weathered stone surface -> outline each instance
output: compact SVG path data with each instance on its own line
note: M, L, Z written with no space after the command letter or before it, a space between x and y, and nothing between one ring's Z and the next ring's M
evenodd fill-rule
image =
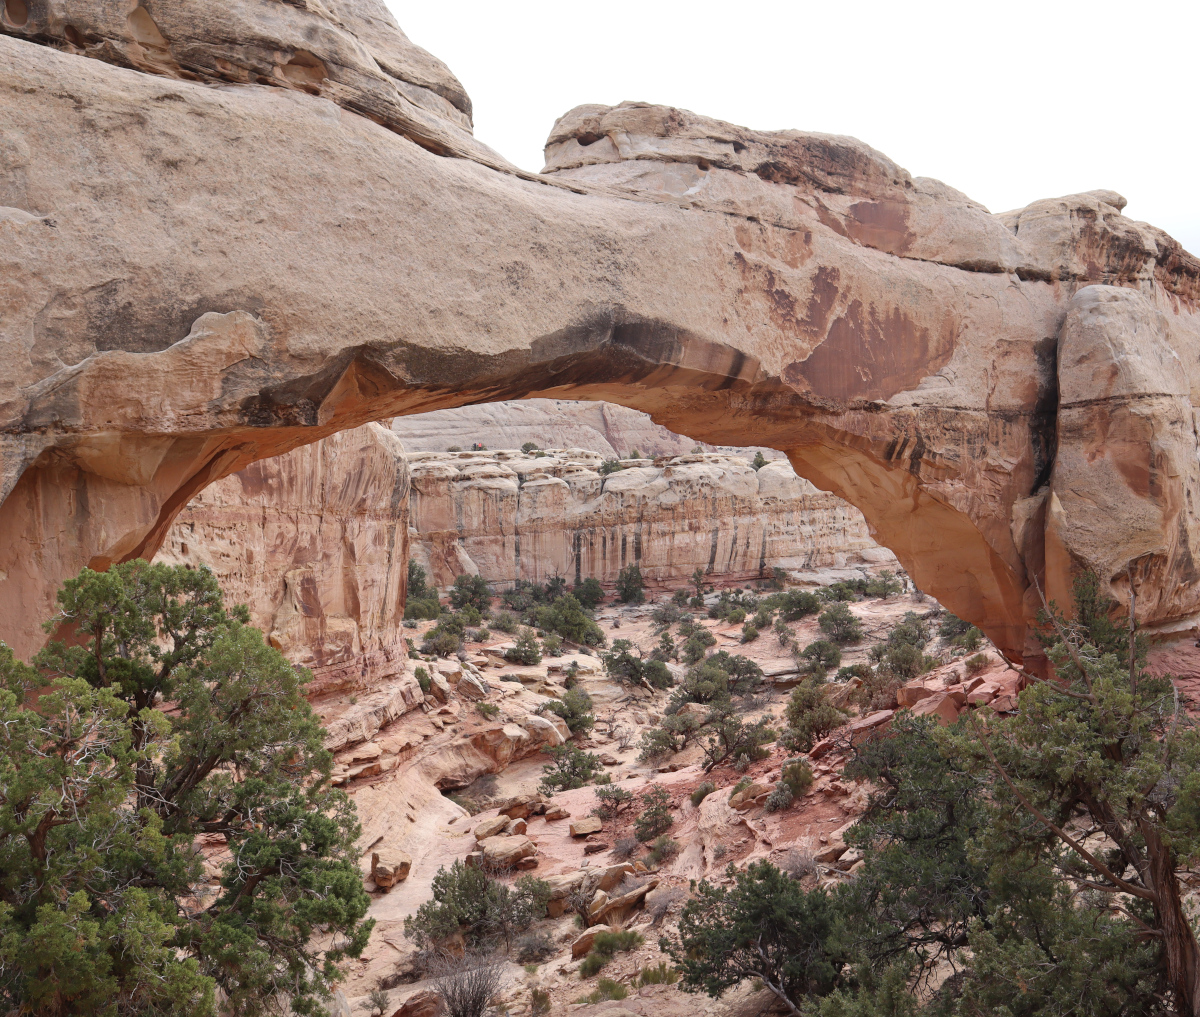
M571 822L569 828L570 835L573 837L583 837L591 834L600 832L602 829L602 822L598 817L592 816L585 816Z
M473 832L477 841L492 837L497 835L504 831L509 821L509 817L501 815L483 821L476 826Z
M613 403L551 399L531 399L443 410L395 419L390 425L411 452L444 452L453 444L468 450L479 442L489 449L517 449L530 440L543 449L580 448L600 455L606 459L618 459L634 450L651 457L688 454L698 445L694 439L674 433L655 423L644 413Z
M424 696L414 675L404 675L387 683L384 688L358 697L358 702L350 706L334 719L324 721L327 734L325 746L332 751L338 751L351 745L370 740L380 728L400 717L424 701Z
M940 725L944 726L954 723L958 716L959 710L953 698L948 694L941 692L937 692L923 699L912 708L912 713L916 716L928 716L935 717Z
M629 914L634 910L644 905L645 896L658 886L659 880L654 877L641 886L625 894L613 898L601 907L591 913L591 917L598 922L623 923Z
M571 951L572 959L578 959L586 955L590 950L598 933L613 931L608 925L598 924L590 927L582 932L572 943Z
M1196 463L1191 391L1200 369L1200 263L1159 230L1122 217L1122 198L1107 190L1067 196L995 216L947 185L911 175L857 140L793 131L759 133L662 106L577 107L555 124L536 187L468 137L465 98L446 70L407 42L373 0L338 0L331 10L261 3L226 16L192 0L156 17L83 0L68 21L40 3L18 34L0 37L2 165L0 196L6 289L0 351L0 636L28 655L64 576L159 550L178 510L213 481L333 432L404 413L531 395L610 399L651 413L664 427L716 444L768 444L786 451L799 474L861 508L877 540L895 551L915 581L1017 659L1025 655L1033 576L1063 604L1072 568L1096 567L1106 591L1123 597L1134 560L1140 619L1150 630L1194 626L1200 587L1191 577ZM1094 403L1070 395L1104 379Z
M442 998L435 990L420 990L404 1000L399 1008L392 1013L390 1017L439 1017L443 1010Z
M729 807L742 811L753 807L755 798L768 793L772 789L766 784L755 782L733 795L729 800Z
M382 888L389 888L407 878L412 864L412 857L406 852L396 849L388 848L372 853L371 866L371 878L376 885Z
M370 423L269 460L262 460L198 493L178 515L157 558L171 564L205 564L215 571L228 603L247 603L253 623L291 660L314 670L310 691L365 687L405 671L406 654L401 632L407 566L408 469L402 445L387 428Z
M603 457L582 449L568 449L537 456L510 450L479 453L416 453L411 456L413 554L437 585L447 586L462 572L478 574L501 586L519 579L542 581L554 574L612 582L634 554L649 581L677 582L689 578L697 566L729 580L759 578L764 567L806 568L894 562L890 553L874 544L862 515L840 499L820 491L797 476L787 460L776 460L756 472L745 457L725 454L688 454L638 465L604 476L597 472Z
M489 691L488 684L481 678L471 673L463 672L455 687L457 692L461 697L473 701L479 701L486 698Z
M528 837L523 835L496 835L479 841L478 846L485 862L502 867L510 867L515 865L522 859L536 854L536 847Z

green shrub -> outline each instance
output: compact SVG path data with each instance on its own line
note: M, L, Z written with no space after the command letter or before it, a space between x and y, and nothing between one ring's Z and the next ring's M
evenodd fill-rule
M768 462L760 449L755 454L751 464L752 468L756 471L760 470Z
M640 793L642 811L635 820L634 827L635 834L639 841L647 842L666 832L673 824L673 818L669 812L670 794L662 785L652 784Z
M671 600L673 604L681 608L687 605L689 599L689 595L686 588L681 588L673 592Z
M580 998L577 1002L582 1003L594 1004L611 1000L624 1000L628 995L628 991L625 985L608 978L600 978L595 990L586 996ZM585 965L590 956L585 959ZM581 965L581 975L584 969ZM593 970L591 974L597 973Z
M781 768L780 782L789 788L794 798L800 798L811 789L814 781L814 774L807 759L792 759L785 762Z
M739 607L733 609L726 615L724 619L727 623L735 625L742 624L746 617L746 611Z
M573 588L572 594L585 610L593 610L603 601L605 594L601 583L593 577L589 577Z
M809 677L793 690L785 710L789 734L788 747L806 752L810 750L815 743L844 722L847 715L846 711L832 705L827 698L823 686Z
M594 646L604 645L605 636L594 620L589 615L573 594L561 594L548 604L532 606L526 613L526 621L539 628L556 633L564 638L581 645Z
M557 657L561 656L563 641L561 637L556 633L550 632L542 641L542 651L545 656Z
M827 634L831 640L840 645L856 643L862 639L863 633L862 625L845 603L839 601L832 604L821 613L818 619L821 630Z
M775 598L780 618L786 621L795 621L807 616L818 614L822 610L823 604L821 598L810 592L793 590L786 592Z
M491 599L491 592L485 579L479 575L468 575L464 574L456 577L449 595L452 606L456 609L461 609L467 606L472 606L482 613L490 609Z
M498 706L494 704L483 702L477 702L475 707L478 713L487 719L494 719L499 715L500 711Z
M470 946L502 938L508 944L514 936L545 916L552 889L546 881L526 876L509 886L492 879L479 869L468 867L456 859L448 870L443 866L433 878L431 899L405 920L405 934L422 948L429 948L460 934Z
M428 670L422 666L417 666L414 671L414 675L423 693L428 694L432 686L431 679Z
M660 984L675 984L680 978L679 971L661 961L655 966L644 966L636 981L637 987Z
M516 632L518 625L518 618L512 613L505 610L499 610L494 616L491 621L492 628L507 634L512 634Z
M408 599L424 599L432 594L436 599L436 591L430 590L427 586L427 575L423 567L414 560L410 559L407 566L407 572L406 595Z
M435 592L435 594L426 598L420 598L410 597L406 599L404 618L408 620L435 620L440 616L442 609Z
M539 664L542 656L535 634L531 629L522 626L517 635L513 646L505 650L504 656L506 660L528 666Z
M572 735L582 735L592 730L595 724L595 716L593 710L593 702L589 694L583 689L576 686L567 689L561 700L552 699L545 703L543 708L554 713L565 721Z
M693 805L698 807L705 798L716 790L716 785L711 781L704 781L696 787L692 793L690 799Z
M730 791L727 801L732 801L733 798L742 791L751 786L755 782L749 778L741 778Z
M455 628L439 624L427 633L422 643L422 652L441 657L451 657L456 655L463 645L463 633L461 628Z
M542 750L553 758L554 762L541 767L544 775L538 789L544 794L553 794L559 791L570 790L584 786L603 770L598 755L584 752L575 745L569 743Z
M791 806L795 797L790 787L781 783L773 789L767 797L764 806L764 811L770 813L783 810Z
M645 584L639 564L634 562L622 569L618 575L616 586L616 591L619 599L624 603L640 604L645 601L644 588Z
M984 654L977 654L966 661L966 668L969 674L976 674L984 670L989 666L990 662L989 658Z
M521 445L521 451L527 455L540 449L539 447L534 441L527 441Z
M616 784L596 788L595 793L598 805L595 811L602 819L614 819L623 812L627 811L634 804L634 794Z
M841 661L841 650L834 642L824 639L814 641L797 656L797 661L809 673L823 679L829 671L837 667Z
M614 641L610 650L603 652L600 656L609 677L619 682L637 685L647 685L660 690L674 686L674 680L665 665L660 660L646 659L634 654L634 645L630 640L620 639Z
M759 637L759 630L752 622L748 622L743 626L741 640L744 643L751 642Z

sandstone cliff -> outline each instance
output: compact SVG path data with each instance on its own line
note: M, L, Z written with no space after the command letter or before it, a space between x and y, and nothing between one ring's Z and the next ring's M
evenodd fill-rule
M516 451L411 454L413 554L439 585L447 585L461 572L477 573L503 586L519 579L541 582L558 573L574 583L590 576L611 584L622 567L636 560L649 580L684 584L697 566L715 578L738 581L760 577L776 566L789 569L840 568L856 562L892 563L892 555L875 544L859 511L797 477L787 461L771 462L757 472L742 457L720 454L684 455L650 462L626 461L627 468L603 477L598 471L603 456L580 449L559 449L537 458Z
M578 448L601 454L605 459L620 458L634 450L651 457L689 454L700 444L704 451L725 451L671 431L655 423L647 414L607 401L586 402L573 400L528 399L436 411L393 419L391 426L410 452L443 452L453 445L469 450L477 442L489 449L517 449L530 440L542 448ZM780 458L780 452L764 448L767 458ZM752 454L756 447L739 449Z
M363 688L404 672L406 656L401 630L407 573L409 473L400 440L382 425L368 424L272 459L259 461L201 491L178 515L157 558L168 563L206 564L216 572L228 603L249 605L252 621L291 660L315 670L312 691L343 687Z
M523 396L611 400L648 412L662 425L714 445L766 444L786 452L800 475L856 504L920 586L1021 657L1039 583L1060 600L1074 570L1090 566L1119 597L1132 578L1145 625L1191 627L1200 615L1192 548L1200 543L1198 439L1188 423L1200 401L1200 263L1160 230L1123 217L1124 199L1109 190L1070 195L997 216L941 182L915 177L856 139L795 131L757 132L663 106L580 106L553 126L543 175L519 174L470 137L469 102L451 73L405 38L377 0L339 0L328 5L172 3L132 9L85 1L5 5L0 34L0 254L5 282L0 360L0 635L28 653L64 576L157 550L179 509L206 486L255 462L373 419Z

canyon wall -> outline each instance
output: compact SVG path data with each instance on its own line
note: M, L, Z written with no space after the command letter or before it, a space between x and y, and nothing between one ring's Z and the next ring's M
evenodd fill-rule
M477 442L489 449L517 449L530 440L542 448L580 448L601 454L605 459L618 459L634 451L648 457L689 454L698 447L703 451L735 451L752 456L758 447L724 448L706 444L675 433L655 422L646 414L612 402L551 399L528 399L449 409L393 419L391 426L410 452L443 452L453 445L469 451ZM766 458L781 458L780 452L763 447Z
M371 423L250 466L203 489L178 515L156 559L172 564L208 565L218 577L228 604L247 603L253 623L291 660L314 670L312 693L333 687L365 687L403 672L406 655L401 629L407 575L409 474L402 444L385 426Z
M1027 630L1040 605L1033 581L1065 605L1072 574L1090 567L1119 599L1136 586L1139 622L1158 631L1196 627L1200 598L1193 548L1200 545L1200 472L1194 414L1200 403L1200 262L1159 229L1123 217L1124 198L1110 190L1068 195L997 216L943 182L918 177L856 139L797 131L760 132L645 102L575 108L552 126L543 174L519 172L471 137L469 98L444 65L409 42L379 0L299 4L186 0L127 8L80 0L3 6L0 27L0 636L25 656L38 645L60 581L80 570L157 552L179 511L205 487L249 465L376 419L528 396L612 401L650 413L657 423L712 445L767 445L785 452L799 475L855 504L918 584L1017 658L1037 649Z
M603 456L583 449L556 449L539 458L513 450L483 453L411 453L413 554L439 586L448 585L458 573L476 573L503 587L519 579L541 582L557 574L574 583L591 576L611 585L624 565L637 561L649 581L683 586L697 567L716 580L743 581L769 575L772 566L793 570L839 567L860 563L895 564L892 554L874 543L861 512L798 477L786 460L769 463L756 472L742 456L703 454L625 462L627 468L604 476L598 472Z

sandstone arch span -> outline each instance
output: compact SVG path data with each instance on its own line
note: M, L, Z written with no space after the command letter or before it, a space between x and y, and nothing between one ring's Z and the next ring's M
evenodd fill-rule
M469 100L442 64L408 43L377 0L341 0L320 8L247 1L231 19L214 19L199 2L144 6L138 18L111 20L110 4L46 0L19 26L0 20L0 456L0 637L27 651L63 575L155 550L178 509L203 485L261 459L376 418L530 394L610 400L644 410L668 428L719 444L768 444L786 452L801 475L853 502L921 585L1020 658L1036 575L1061 600L1073 568L1094 566L1120 596L1132 570L1144 624L1190 628L1200 608L1191 548L1196 541L1199 263L1158 229L1123 218L1120 195L1091 191L995 216L951 187L910 174L854 138L753 131L640 102L572 110L553 127L542 176L518 172L471 137Z

